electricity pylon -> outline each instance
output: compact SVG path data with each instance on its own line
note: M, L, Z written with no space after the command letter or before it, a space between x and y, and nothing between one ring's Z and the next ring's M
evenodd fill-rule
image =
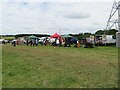
M110 30L114 25L118 31L116 34L116 47L120 47L120 1L118 2L117 2L114 0L111 11L109 16L105 30L104 34L107 34L107 32L105 31ZM117 12L117 18L113 20L113 18L116 14ZM118 24L118 25L117 26L117 24Z

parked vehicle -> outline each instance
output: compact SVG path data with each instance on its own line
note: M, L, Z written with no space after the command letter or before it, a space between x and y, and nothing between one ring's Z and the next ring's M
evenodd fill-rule
M103 35L99 36L96 36L95 39L95 44L98 45L107 45L116 44L116 39L114 39L113 35Z
M115 44L116 43L116 39L113 38L113 35L107 35L102 37L103 44Z
M2 39L0 39L0 44L4 44L8 43L8 40Z

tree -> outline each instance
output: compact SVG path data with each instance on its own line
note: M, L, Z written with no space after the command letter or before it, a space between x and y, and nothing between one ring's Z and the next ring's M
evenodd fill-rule
M115 29L112 29L108 30L99 30L95 32L95 35L103 35L104 34L109 35L113 35L114 38L116 38L116 32L117 32L119 31Z
M108 30L107 33L109 35L116 35L116 31L117 32L119 31L115 29L110 29L112 30Z
M105 31L103 30L99 30L95 32L95 35L103 35Z

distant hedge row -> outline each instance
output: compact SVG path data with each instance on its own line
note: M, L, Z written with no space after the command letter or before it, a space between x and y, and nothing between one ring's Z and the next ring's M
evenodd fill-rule
M118 30L114 29L110 29L112 30L98 30L94 33L93 34L88 32L84 33L74 34L68 34L75 37L79 39L87 38L91 36L92 35L96 36L97 35L104 35L102 34L113 35L115 38L116 36L116 32L118 32ZM19 38L20 37L24 37L32 35L39 37L48 37L51 35L43 34L18 34L16 35L2 35L3 39L4 37L8 37L7 39L11 40L9 39L14 39L9 37L11 37Z

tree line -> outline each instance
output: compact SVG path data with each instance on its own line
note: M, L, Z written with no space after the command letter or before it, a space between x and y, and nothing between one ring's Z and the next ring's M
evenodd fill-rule
M69 34L71 35L78 38L79 39L87 38L91 36L97 36L105 34L108 35L113 35L114 38L116 38L116 32L117 32L119 31L115 29L112 29L108 30L98 30L94 33L88 33L90 32L76 34Z
M83 33L75 34L68 34L75 37L79 39L87 38L91 36L96 36L105 34L108 35L113 35L115 39L116 37L116 32L117 32L119 31L115 29L112 29L108 30L98 30L94 33L87 32ZM18 34L16 35L2 35L2 37L7 37L12 36L16 38L16 39L20 37L24 37L32 35L34 35L38 37L48 37L51 35L43 34Z

